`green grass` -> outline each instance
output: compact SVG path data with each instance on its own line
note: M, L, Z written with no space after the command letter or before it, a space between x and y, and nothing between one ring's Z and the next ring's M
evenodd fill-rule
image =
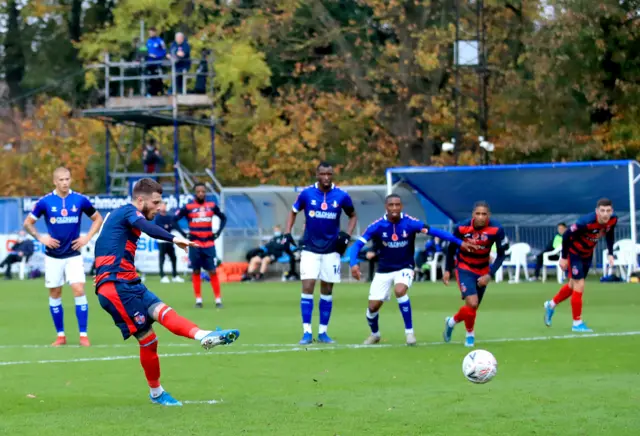
M365 317L367 284L342 284L336 288L330 333L339 345L295 348L301 334L299 307L299 283L236 284L223 286L226 308L216 311L208 294L204 310L193 309L190 285L162 285L152 278L147 285L183 315L206 327L240 328L242 335L237 343L204 353L194 341L175 337L158 325L163 386L179 400L223 400L217 404L187 404L181 408L165 408L148 403L146 384L137 358L139 349L133 340L125 342L90 290L90 335L94 348L46 348L55 337L47 306L47 293L41 281L5 282L0 289L1 320L0 327L0 433L15 435L143 435L457 435L468 434L513 435L603 435L640 434L640 374L638 367L640 335L548 338L552 335L571 336L570 304L559 306L551 330L542 325L542 302L557 292L557 284L491 285L476 324L477 346L493 352L499 363L498 376L488 385L472 385L461 374L461 361L468 350L460 344L464 329L459 325L454 333L455 344L440 344L443 318L456 310L461 303L456 288L418 282L411 291L418 348L404 347L403 325L395 302L389 302L381 311L382 348L349 348L347 344L360 344L369 335ZM640 295L637 285L589 283L585 296L585 320L599 333L637 332ZM70 343L77 343L75 315L70 289L64 289L67 332Z

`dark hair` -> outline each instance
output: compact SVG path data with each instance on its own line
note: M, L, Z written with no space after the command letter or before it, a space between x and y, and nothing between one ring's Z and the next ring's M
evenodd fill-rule
M319 168L323 167L324 168L330 168L334 167L330 163L325 161L321 161L317 166L316 169L316 171L320 169Z
M193 189L195 193L196 188L200 187L201 186L205 188L206 190L206 186L205 183L199 182L198 182L194 184Z
M156 139L152 137L151 137L149 138L148 138L147 142L150 146L151 145L155 146L156 144Z
M147 30L152 31L156 32L157 31L156 27L152 26Z
M137 181L133 189L133 194L134 198L140 195L151 195L154 193L163 194L163 189L161 184L150 178L144 178Z
M558 226L562 226L566 228L568 227L566 223L565 222L561 222L556 225Z
M600 207L602 206L606 207L609 206L613 206L613 204L611 200L607 198L602 198L598 200L596 207Z
M483 207L487 209L488 210L490 210L490 206L489 205L486 201L477 201L474 203L473 210L474 210L478 208L479 207Z
M401 200L401 197L397 194L393 193L388 195L385 197L385 203L389 202L387 201L393 198L397 198L397 199Z

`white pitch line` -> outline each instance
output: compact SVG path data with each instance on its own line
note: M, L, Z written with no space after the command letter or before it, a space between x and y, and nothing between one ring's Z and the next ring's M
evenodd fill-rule
M224 402L221 400L185 400L187 401L182 401L183 404L218 404Z
M255 350L233 351L215 353L218 355L236 355L259 354L281 353L311 351L319 351L353 349L388 348L407 347L403 344L383 344L373 345L351 344L340 344L316 346L289 346L292 344L286 344L288 348L282 348ZM501 343L557 340L566 339L580 339L589 338L635 336L640 335L640 331L630 331L628 332L594 333L590 334L575 334L551 336L544 336L517 338L506 338L488 339L481 342L483 343ZM112 356L63 359L37 360L11 361L0 361L0 366L35 364L68 363L139 359L139 354L134 355ZM188 357L205 355L210 353L198 352L192 352L188 353L174 353L160 354L159 357ZM446 344L440 340L439 342L427 342L419 343L419 345L435 346ZM461 342L452 342L452 344L457 344Z
M564 335L514 338L506 338L484 339L480 342L487 343L519 342L564 339L601 337L622 336L635 336L640 335L640 331L631 331L627 332L591 333L580 333ZM53 347L47 344L12 344L8 345L0 345L0 349L43 349L60 350L70 348L86 348L79 345L66 345L63 347ZM290 347L293 348L300 348L300 344L253 344L241 343L239 344L233 344L233 347L278 348ZM99 344L93 345L88 349L99 348L109 349L126 348L132 348L131 344L136 342L132 341L130 343L112 344ZM350 348L368 348L383 347L387 344L379 344L371 346L364 346L361 344L334 344L335 347ZM194 347L194 343L164 343L160 340L160 347ZM439 342L419 342L418 345L441 345L445 343L441 341ZM316 346L327 350L326 345L315 343L309 346ZM403 344L397 344L391 346L403 346Z

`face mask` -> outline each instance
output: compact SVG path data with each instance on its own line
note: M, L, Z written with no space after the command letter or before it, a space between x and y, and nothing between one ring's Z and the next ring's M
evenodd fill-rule
M274 237L278 237L282 235L282 232L280 231L275 231L274 233Z

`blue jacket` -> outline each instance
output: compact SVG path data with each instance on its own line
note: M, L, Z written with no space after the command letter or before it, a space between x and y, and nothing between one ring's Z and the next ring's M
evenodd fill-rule
M185 39L182 44L178 44L174 41L170 47L170 53L176 60L176 68L180 70L187 70L191 67L190 50L189 42ZM183 48L182 49L184 53L184 58L178 58L177 53L179 48Z
M34 251L34 245L33 241L29 239L26 239L21 242L15 244L9 252L17 254L19 252L23 252L23 257L28 257L32 255Z
M163 40L159 36L155 36L148 39L146 43L147 49L147 54L146 58L148 61L159 60L164 60L166 57L166 46Z

